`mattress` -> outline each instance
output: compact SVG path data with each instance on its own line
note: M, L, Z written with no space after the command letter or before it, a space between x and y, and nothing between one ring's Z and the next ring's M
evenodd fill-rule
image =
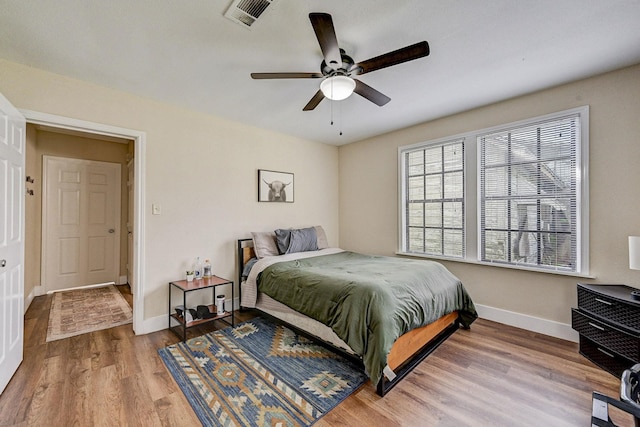
M355 355L355 352L327 326L311 318L300 313L264 294L259 292L255 308L285 322L295 326L300 329L322 340L351 354Z

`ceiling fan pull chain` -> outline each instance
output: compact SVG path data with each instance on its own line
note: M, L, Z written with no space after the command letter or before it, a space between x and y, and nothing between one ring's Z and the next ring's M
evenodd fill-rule
M330 123L333 127L334 122L333 117L333 109L334 101L330 99Z
M342 108L341 103L338 107L339 111L338 110L339 119L339 135L341 136L343 135L342 130L342 122L343 124L342 115Z

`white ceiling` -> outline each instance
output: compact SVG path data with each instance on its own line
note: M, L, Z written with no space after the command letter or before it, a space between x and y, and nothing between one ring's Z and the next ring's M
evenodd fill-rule
M249 30L223 17L232 0L159 1L155 0L0 0L0 56L9 60L146 97L311 140L340 145L581 78L640 63L640 0L304 0L277 0ZM320 79L251 80L250 72L319 72L322 55L307 15L311 12L331 13L340 46L358 62L427 39L432 51L428 57L362 75L358 78L391 98L391 102L381 108L355 94L344 101L323 100L313 112L301 111L318 89Z

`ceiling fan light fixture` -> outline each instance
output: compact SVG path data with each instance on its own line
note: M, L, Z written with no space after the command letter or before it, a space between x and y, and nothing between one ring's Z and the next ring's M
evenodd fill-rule
M350 77L341 75L329 77L321 81L320 88L324 96L332 100L343 100L350 96L353 92L356 86L356 82Z

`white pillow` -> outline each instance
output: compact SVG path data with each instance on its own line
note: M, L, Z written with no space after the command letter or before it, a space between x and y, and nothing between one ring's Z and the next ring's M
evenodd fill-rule
M324 229L320 226L315 226L317 238L317 245L318 249L324 249L329 247L328 242Z
M252 232L253 244L254 251L258 259L260 259L269 256L275 256L279 255L279 254L275 239L276 237L274 232Z

